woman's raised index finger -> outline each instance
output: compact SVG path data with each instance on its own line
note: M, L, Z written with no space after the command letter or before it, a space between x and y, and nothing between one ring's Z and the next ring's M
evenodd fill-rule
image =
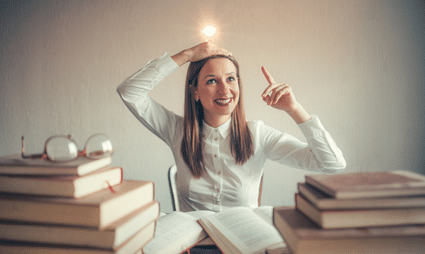
M267 80L270 85L274 84L275 82L272 76L271 75L263 65L261 68L263 73Z

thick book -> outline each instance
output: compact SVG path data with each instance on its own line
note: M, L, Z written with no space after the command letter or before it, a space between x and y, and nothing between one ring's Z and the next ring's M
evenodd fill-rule
M58 197L45 197L0 193L0 219L5 220L52 224L59 224L81 226L90 226L102 228L110 224L141 207L154 200L154 183L149 181L141 181L125 180L120 184L113 187L113 192L109 189L103 190L87 196L78 199Z
M34 195L55 196L79 198L116 185L122 182L122 168L108 166L103 168L82 176L65 176L61 175L49 176L12 175L0 175L0 192Z
M176 211L158 218L156 225L156 231L155 236L143 249L143 254L177 253L181 253L192 247L202 241L208 236L206 233L197 221L201 215L213 213L208 211L186 212L187 213Z
M155 222L151 222L141 230L137 232L129 239L116 249L86 248L88 247L77 247L54 245L41 244L31 243L27 243L7 241L0 241L0 253L20 253L43 254L113 254L127 254L136 253L142 249L144 245L152 239L154 235L155 231Z
M239 253L243 254L262 253L269 251L285 253L287 250L286 245L281 236L272 224L273 207L265 206L253 209L244 207L228 208L217 213L201 217L198 221L220 250L224 253Z
M330 175L306 175L305 178L306 183L311 185L329 195L338 199L364 198L379 197L419 195L425 195L425 176L413 172L405 171L388 171L384 172L351 173Z
M70 226L56 225L51 225L32 223L21 223L5 221L0 221L0 239L4 240L20 242L61 245L98 248L116 250L126 241L147 225L157 219L159 215L159 201L154 201L138 209L101 230L95 227Z
M342 199L336 199L332 197L305 183L298 183L298 192L304 196L308 201L315 205L318 209L323 210L351 209L361 209L384 208L393 208L416 207L425 207L425 195L407 196L386 197L370 198Z
M322 229L305 216L299 211L293 207L275 207L273 215L273 223L284 239L293 254L354 254L363 253L374 254L417 253L423 253L425 249L425 225L412 225L381 227L358 228L344 229L330 229L326 230Z
M425 207L386 208L378 209L367 209L321 210L316 207L299 194L297 193L295 197L296 208L324 229L339 228L369 227L374 226L385 226L411 224L425 224Z
M75 175L79 176L84 175L106 166L110 165L112 161L112 157L110 156L97 159L90 159L84 156L80 156L73 160L62 162L54 162L44 159L39 158L31 159L32 158L23 159L19 153L14 155L9 155L0 157L0 174L25 175Z

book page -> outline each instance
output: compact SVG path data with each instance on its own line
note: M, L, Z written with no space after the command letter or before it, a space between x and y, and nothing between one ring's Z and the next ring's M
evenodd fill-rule
M202 228L197 221L197 218L186 213L180 212L174 212L161 217L157 220L156 227L155 236L143 249L143 253L149 254L158 253L179 253L194 245L198 242L207 237L206 233Z
M252 211L258 216L264 220L268 223L273 226L273 207L271 206L259 206L261 207L254 208Z
M217 239L217 235L209 235L212 239L218 242L221 242L227 245L233 245L239 249L241 253L264 253L267 248L279 244L284 244L283 239L275 228L256 215L248 208L241 207L239 208L231 208L207 217L200 219L208 222L206 223L213 227L211 231L217 230L226 238L226 242L221 239Z

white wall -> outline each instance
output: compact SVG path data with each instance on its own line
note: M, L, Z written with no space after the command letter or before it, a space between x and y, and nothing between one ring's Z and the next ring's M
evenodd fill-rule
M0 156L20 152L20 136L25 135L28 152L41 152L45 139L53 134L72 134L81 149L88 135L98 132L109 133L116 151L113 158L115 165L124 167L124 178L151 180L156 183L156 197L165 213L171 209L166 173L173 160L171 153L166 145L143 127L124 106L115 90L118 84L152 59L166 51L172 54L201 42L200 27L208 21L213 22L218 26L220 36L214 41L232 52L240 63L244 86L248 119L261 119L267 124L303 139L301 133L291 119L282 112L269 108L261 101L260 94L267 85L259 66L265 65L277 81L290 84L299 100L310 113L317 114L342 150L348 163L346 172L402 169L425 173L424 97L425 93L424 1L335 0L303 1L181 1L167 0L159 1L67 0L49 1L2 1L0 20ZM304 172L269 162L266 167L262 204L273 205L292 205L296 182L303 181ZM169 77L152 92L152 96L165 106L181 114L183 101L183 85L187 64Z

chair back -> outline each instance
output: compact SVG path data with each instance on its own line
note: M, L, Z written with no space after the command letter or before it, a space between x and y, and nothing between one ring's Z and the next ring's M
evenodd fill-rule
M177 169L176 165L173 165L169 168L168 173L169 186L171 198L172 203L173 211L180 211L180 205L178 192L177 183Z

